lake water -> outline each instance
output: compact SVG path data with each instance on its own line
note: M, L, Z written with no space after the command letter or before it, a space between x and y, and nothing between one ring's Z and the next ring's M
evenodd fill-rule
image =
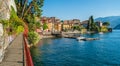
M101 40L87 41L78 41L75 39L63 38L49 39L45 39L41 40L37 47L38 48L32 48L31 50L33 61L35 66L120 66L120 30L114 30L114 31L110 33L100 34L93 34L89 35L91 34L84 35L82 36L91 37L99 37L100 39Z

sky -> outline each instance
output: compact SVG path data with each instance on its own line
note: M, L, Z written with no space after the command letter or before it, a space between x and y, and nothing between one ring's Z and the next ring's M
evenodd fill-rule
M43 13L42 16L52 17L56 17L62 20L78 19L82 20L80 21L87 20L92 14L94 17L95 18L99 17L114 16L120 16L120 0L45 0L44 3L44 5L42 9L43 9Z

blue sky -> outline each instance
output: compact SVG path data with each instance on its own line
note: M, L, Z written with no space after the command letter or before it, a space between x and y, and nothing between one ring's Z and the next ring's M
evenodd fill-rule
M46 16L50 17L54 16L63 20L73 19L76 18L82 20L82 21L88 19L89 17L89 16L93 15L95 19L96 18L98 17L113 16L119 16L120 14L120 7L119 3L120 5L120 0L45 0L44 5L42 9L43 9L43 15L41 16Z

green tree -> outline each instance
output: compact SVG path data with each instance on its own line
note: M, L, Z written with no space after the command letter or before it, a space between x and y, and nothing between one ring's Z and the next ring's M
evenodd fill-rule
M40 22L36 22L36 28L38 28L38 30L41 26Z
M33 31L30 31L28 34L28 38L29 44L34 46L38 43L40 38L39 39L39 34Z
M46 30L48 27L46 23L44 23L43 26L43 30Z
M94 21L93 16L89 16L91 17L89 18L87 27L88 31L92 31L93 29Z
M13 7L11 7L10 17L9 22L9 29L13 30L12 31L11 34L14 33L20 34L18 33L23 32L25 24L22 19L19 18L16 13Z
M40 23L39 25L38 22L37 23L35 17L39 17L40 18L42 14L42 8L44 1L45 0L29 0L29 3L28 0L15 0L15 1L17 8L17 17L18 15L20 19L21 18L29 28L28 39L29 43L34 45L38 43L36 42L38 42L40 37L39 37L38 33L35 32L36 28L40 27ZM20 30L18 29L18 31L22 31ZM21 28L20 26L19 28ZM46 28L45 26L44 28Z
M38 17L40 17L42 14L42 8L44 1L45 0L31 0L29 3L28 0L15 0L16 5L17 7L18 13L17 13L19 17L23 19L29 14L33 14Z
M30 32L32 30L33 31L41 25L37 23L36 25L36 22L35 17L39 17L40 18L42 14L42 8L44 1L45 0L32 0L28 2L28 0L15 0L15 1L17 8L17 12L18 10L17 15L21 18L22 18L23 21L26 22L26 23L30 29L29 28Z
M91 28L90 23L91 25L90 21L88 21L87 28L88 31L90 31L90 26Z
M82 31L80 30L84 27L80 26L73 26L72 29L75 30Z
M110 22L104 22L103 25L108 26L110 25Z
M89 31L96 31L94 32L98 31L97 32L101 29L95 24L93 16L90 16L87 27L88 32Z

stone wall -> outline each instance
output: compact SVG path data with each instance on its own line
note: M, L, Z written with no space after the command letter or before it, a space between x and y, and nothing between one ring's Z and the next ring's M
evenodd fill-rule
M3 49L3 45L4 41L3 38L4 40L3 35L3 27L1 23L0 24L0 63L2 61L4 53Z
M14 0L0 0L0 20L8 20L10 18L10 14L11 6L13 6L14 10L17 12L16 6Z
M3 36L3 26L0 22L0 36Z
M13 7L16 12L17 12L16 6L14 0L0 0L0 20L9 20L10 16L11 6ZM7 34L6 33L2 33L5 32L3 30L3 26L0 22L0 63L4 57L5 49L8 47L9 43L9 38ZM3 36L3 34L4 34L4 35Z

